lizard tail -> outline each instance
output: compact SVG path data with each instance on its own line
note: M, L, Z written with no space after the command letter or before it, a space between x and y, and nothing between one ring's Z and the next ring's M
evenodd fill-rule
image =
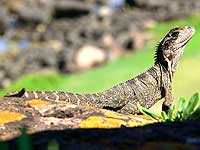
M26 91L25 92L25 88L23 88L19 91L14 93L10 93L4 96L5 97L22 97Z
M26 91L25 88L24 88L19 91L14 93L9 93L3 97L19 97L29 99L36 99L52 101L57 101L58 100L63 101L74 104L81 105L96 106L99 102L98 103L98 98L93 94L79 94L75 93L67 92L45 91Z
M102 93L86 94L82 94L67 92L46 91L26 91L25 88L24 88L19 91L14 93L10 93L4 96L5 97L19 97L27 99L27 100L36 99L51 101L64 101L68 103L76 104L77 105L81 105L94 106L99 108L103 108L111 110L118 110L125 106L126 102L126 100L124 100L123 96L119 98L114 99L109 95L113 95L113 90L108 90Z

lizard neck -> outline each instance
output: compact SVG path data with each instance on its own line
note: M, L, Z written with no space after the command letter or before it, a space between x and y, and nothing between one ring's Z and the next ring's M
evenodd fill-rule
M157 73L158 79L162 80L161 81L161 83L170 84L172 83L172 79L170 77L171 73L168 69L165 64L163 65L164 64L157 62L159 63L154 63L156 64L152 67L154 71L154 69L155 69Z
M165 68L165 70L169 72L172 76L173 78L173 76L176 71L178 63L183 53L183 51L184 47L180 48L179 49L179 50L176 55L170 56L174 59L169 60L171 61L166 61L169 59L166 59L162 52L166 50L162 50L161 46L160 45L162 44L159 44L159 45L156 52L155 61L155 65L157 65L155 66L160 65Z

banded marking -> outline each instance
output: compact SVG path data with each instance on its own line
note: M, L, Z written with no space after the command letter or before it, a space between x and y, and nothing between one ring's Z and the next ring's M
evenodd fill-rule
M55 101L58 101L60 98L58 94L58 92L57 92L52 93L56 96Z
M90 101L87 101L86 104L88 106L90 106Z
M74 96L77 101L77 103L76 101L77 105L80 105L80 100L78 96L76 95L78 94L73 93Z
M67 92L66 94L65 92L65 96L68 98L66 99L69 103L71 101L70 97Z
M38 99L39 98L37 93L35 92L37 91L33 91L34 98Z
M26 91L24 94L25 98L28 98L29 96L29 95Z
M49 97L50 96L46 96L45 99L51 101L53 99L49 98Z
M87 95L83 94L82 97L84 97L83 99L86 101L87 101L88 98ZM84 98L85 98L85 99Z
M96 101L93 94L91 94L92 100L95 102Z
M41 91L42 96L43 95L46 95L46 92L45 91Z

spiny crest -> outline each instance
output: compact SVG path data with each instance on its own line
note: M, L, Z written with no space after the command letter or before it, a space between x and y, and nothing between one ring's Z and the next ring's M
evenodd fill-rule
M159 43L157 44L155 53L154 58L155 64L158 63L162 62L164 58L163 57L162 46L161 42L162 43L162 41Z

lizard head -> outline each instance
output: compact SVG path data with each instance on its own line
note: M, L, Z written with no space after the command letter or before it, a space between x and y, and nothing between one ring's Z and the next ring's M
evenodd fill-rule
M165 66L171 73L172 74L175 72L177 64L183 52L184 48L187 43L192 37L194 35L195 31L194 27L190 26L185 26L183 27L177 27L170 30L169 32L162 40L159 44L156 51L155 62L155 63L159 63Z

